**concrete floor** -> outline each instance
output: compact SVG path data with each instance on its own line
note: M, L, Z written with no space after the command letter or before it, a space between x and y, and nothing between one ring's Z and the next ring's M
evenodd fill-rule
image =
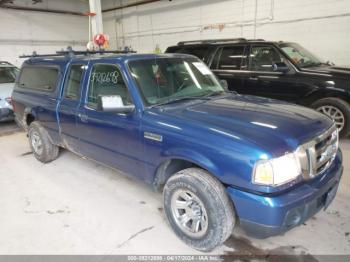
M84 160L64 150L56 161L45 165L37 161L31 154L25 133L19 132L4 135L0 133L0 208L0 254L164 254L201 254L182 243L175 235L167 224L162 208L162 196L154 192L146 185L88 160ZM321 212L301 226L294 229L281 236L260 240L249 238L238 229L226 243L212 252L214 254L243 254L247 255L264 254L309 254L313 255L332 254L350 254L350 139L340 142L344 157L345 171L337 197L326 212Z
M0 136L4 136L12 134L16 132L20 131L20 130L16 123L12 121L8 121L10 122L0 122Z

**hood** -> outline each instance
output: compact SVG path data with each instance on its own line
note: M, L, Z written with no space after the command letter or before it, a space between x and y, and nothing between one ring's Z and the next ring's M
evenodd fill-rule
M325 131L331 127L333 123L329 118L311 109L304 107L295 105L280 101L252 96L230 95L230 96L208 100L191 105L185 104L164 108L163 113L168 115L172 118L180 118L183 122L195 124L203 128L206 128L222 136L227 136L241 140L245 140L255 144L267 151L276 156L283 154L287 151L295 150L298 146L312 139Z
M0 83L0 98L3 99L9 97L11 97L12 92L15 84L13 83Z
M350 78L350 67L331 66L321 66L317 67L307 68L302 68L301 70L302 72L321 73L328 74L341 77L341 76Z

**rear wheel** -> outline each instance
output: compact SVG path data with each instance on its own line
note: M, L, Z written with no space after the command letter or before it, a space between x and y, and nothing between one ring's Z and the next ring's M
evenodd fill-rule
M40 123L35 121L30 124L28 131L28 136L31 148L33 153L37 160L42 161L40 162L46 163L50 162L54 160L58 157L59 151L59 147L55 145L50 141L49 136L47 132L44 127L41 126Z
M235 215L232 203L228 197L225 189L221 183L207 172L201 169L195 168L188 168L177 173L168 180L164 189L164 209L169 222L172 228L178 237L187 244L195 249L207 252L222 244L232 233L235 223Z
M340 138L341 137L346 137L350 132L350 105L346 102L345 101L338 98L327 98L316 101L312 106L313 108L322 113L330 117L334 122L339 131Z

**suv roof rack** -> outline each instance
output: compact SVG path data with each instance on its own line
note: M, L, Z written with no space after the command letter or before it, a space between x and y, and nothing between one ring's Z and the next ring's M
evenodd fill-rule
M55 57L64 56L73 57L76 55L84 55L84 56L96 54L121 54L136 53L136 51L130 50L107 50L109 51L104 50L92 51L87 50L83 51L78 51L71 49L73 48L69 46L68 45L67 50L56 51L56 53L50 54L39 54L35 51L30 55L22 55L18 57L21 58L28 58L47 57Z
M184 41L179 42L178 45L195 44L212 44L223 43L236 42L240 42L257 41L266 41L263 39L255 39L237 38L234 38L230 39L214 39L202 40Z

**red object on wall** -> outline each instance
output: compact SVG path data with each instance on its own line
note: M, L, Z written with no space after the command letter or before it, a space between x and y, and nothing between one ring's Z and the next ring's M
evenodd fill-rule
M96 13L88 12L82 14L85 16L90 16L91 17L96 16Z
M99 46L103 46L105 44L106 40L107 40L105 35L103 34L98 34L94 36L93 40L95 44Z

